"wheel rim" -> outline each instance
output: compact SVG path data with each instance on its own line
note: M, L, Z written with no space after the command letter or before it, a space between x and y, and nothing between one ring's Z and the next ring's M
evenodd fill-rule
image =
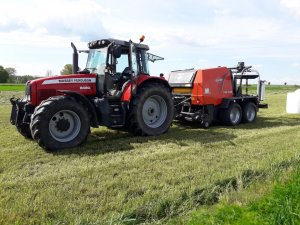
M68 110L62 110L54 114L49 123L49 130L52 137L56 140L60 142L67 142L73 140L79 134L81 127L81 121L79 117L75 112Z
M250 106L247 111L246 113L247 119L247 120L251 122L252 121L254 120L256 112L254 108L255 107Z
M161 126L165 121L167 117L167 105L165 101L161 96L155 95L148 98L147 98L143 105L142 112L143 121L144 121L146 125L152 128L157 128Z
M231 110L230 115L230 119L233 124L239 123L238 122L239 120L241 115L239 109L236 107L235 107Z

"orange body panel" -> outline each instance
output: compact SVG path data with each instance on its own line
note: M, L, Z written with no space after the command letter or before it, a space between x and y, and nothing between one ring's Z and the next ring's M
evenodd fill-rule
M231 74L228 68L224 67L217 67L219 68L205 69L201 69L197 70L193 84L192 93L192 105L209 105L211 104L215 106L221 104L223 98L228 98L233 97L233 87Z

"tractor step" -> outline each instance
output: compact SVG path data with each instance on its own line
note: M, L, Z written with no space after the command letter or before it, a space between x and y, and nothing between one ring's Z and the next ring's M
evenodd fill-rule
M181 114L193 116L195 113L185 112L181 112Z
M110 111L110 123L112 127L122 127L124 125L125 121L125 113L122 106L121 102L114 102L109 105Z
M101 121L100 125L102 125L110 127L120 127L124 126L125 122L125 114L126 114L125 110L125 106L119 101L110 101L106 98L101 98L103 99L95 99L95 104L98 109L100 112L101 118L100 122Z

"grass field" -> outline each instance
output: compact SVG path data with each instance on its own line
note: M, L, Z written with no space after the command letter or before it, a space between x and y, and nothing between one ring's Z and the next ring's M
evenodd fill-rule
M257 190L248 193L252 184L261 183L270 180L279 168L285 168L287 172L293 163L300 161L300 115L289 115L285 113L286 92L298 88L293 86L268 86L267 97L268 109L262 109L255 124L243 124L233 128L216 125L205 131L195 126L184 126L175 122L167 134L157 137L136 137L126 133L103 128L93 129L86 143L80 147L53 153L44 152L35 142L23 138L9 122L10 106L7 99L12 95L23 96L23 92L0 91L0 126L0 224L163 224L167 223L174 224L184 223L189 220L190 213L196 210L209 209L202 216L210 217L210 207L217 204L228 196L233 195L236 201L244 202L258 198L269 192L272 185L264 184Z
M0 91L25 91L25 84L0 84Z
M184 224L188 225L209 224L219 224L242 225L248 224L255 225L273 225L277 224L279 225L283 224L290 225L295 224L300 224L300 171L299 162L294 161L294 165L289 164L289 169L285 168L284 171L276 171L276 176L267 182L265 181L258 185L257 184L241 193L238 196L230 197L211 207L203 207L197 210L184 219L176 219L171 222L174 224ZM264 196L254 200L241 203L242 196L241 195L249 197L254 191L261 190L266 190L266 188L270 188L268 193L265 193Z

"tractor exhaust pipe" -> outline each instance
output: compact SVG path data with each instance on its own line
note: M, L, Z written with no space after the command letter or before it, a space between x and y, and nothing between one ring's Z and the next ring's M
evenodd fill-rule
M79 68L78 65L78 54L76 46L72 43L74 42L71 42L71 46L73 49L73 58L72 69L72 73L74 74L78 73Z

